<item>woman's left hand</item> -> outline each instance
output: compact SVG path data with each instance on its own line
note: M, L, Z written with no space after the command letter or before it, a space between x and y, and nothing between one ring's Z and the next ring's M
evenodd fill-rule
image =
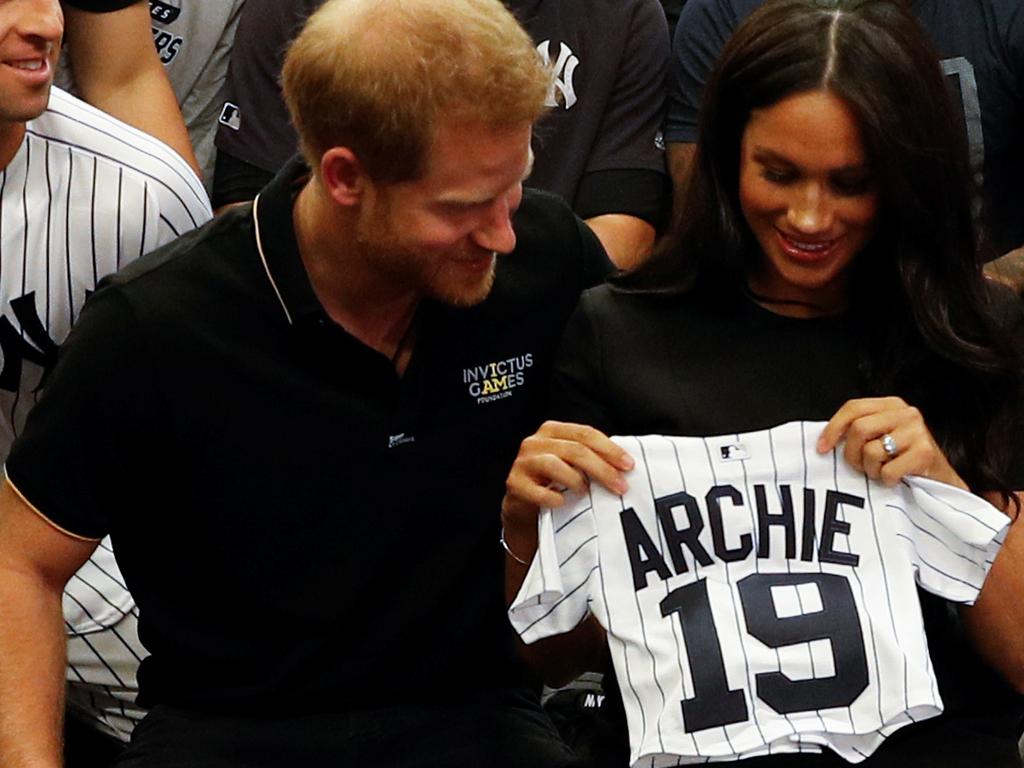
M829 451L845 438L844 456L848 464L891 487L907 475L918 475L969 490L966 484L951 466L926 425L920 411L898 397L850 399L836 412L826 426L817 443L817 450L821 453Z

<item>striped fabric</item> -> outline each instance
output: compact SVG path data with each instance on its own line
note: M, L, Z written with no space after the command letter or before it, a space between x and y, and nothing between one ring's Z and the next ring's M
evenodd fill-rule
M616 496L594 484L586 495L540 516L538 553L508 615L526 643L570 630L592 613L605 628L626 711L634 766L666 766L829 748L850 762L861 762L899 728L943 711L929 655L917 594L917 585L949 600L970 603L976 598L1005 533L1009 518L975 495L916 476L890 489L846 465L840 449L821 455L814 447L825 423L792 422L769 430L707 438L653 436L614 438L638 461L625 496Z
M0 176L0 453L5 457L39 394L44 377L85 300L99 279L151 250L206 222L212 215L204 187L189 166L169 147L54 87L46 113L27 123L24 142ZM65 619L69 630L69 702L117 738L126 739L141 714L133 709L136 667L143 651L135 630L135 607L114 560L109 540L103 541L91 560L69 581L64 598Z

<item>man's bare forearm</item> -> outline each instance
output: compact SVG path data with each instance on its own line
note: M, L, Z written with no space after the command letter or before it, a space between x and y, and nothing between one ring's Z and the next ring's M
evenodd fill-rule
M62 590L68 579L88 559L98 541L81 538L58 528L33 508L5 478L0 478L0 764L5 768L56 768L60 766L66 645L62 608Z
M62 619L60 594L45 586L33 575L0 567L0 764L8 768L48 768L60 765L65 658L65 638Z

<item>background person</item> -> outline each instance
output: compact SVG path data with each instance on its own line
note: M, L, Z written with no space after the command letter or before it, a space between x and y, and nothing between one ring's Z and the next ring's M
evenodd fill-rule
M39 63L36 70L7 67L0 88L0 280L0 458L5 459L56 360L58 344L64 340L98 279L201 224L212 216L206 194L192 169L171 148L52 86L63 25L57 0L36 0L0 6L0 38L25 61ZM67 736L69 765L97 766L103 755L116 752L143 714L135 705L135 671L144 652L135 628L136 607L125 587L107 538L70 581L63 597L64 632L68 637L68 703L75 716Z
M871 766L1017 766L1024 664L1021 604L1023 535L1012 493L1024 485L1024 458L1019 445L1022 311L1014 299L984 282L975 242L964 152L939 70L919 28L900 4L882 0L783 0L767 3L735 33L710 81L692 178L670 246L641 270L586 293L564 336L553 387L552 421L524 442L509 477L503 516L505 541L517 558L527 560L536 546L536 508L563 502L550 483L581 490L585 474L615 492L632 463L603 434L721 435L756 430L793 420L831 420L816 447L823 452L842 442L845 459L869 477L891 484L914 473L979 492L1006 509L1015 520L976 605L959 609L921 594L926 633L946 713L901 729L864 763ZM556 681L605 664L602 632L591 619L570 634L536 644L525 651L549 679ZM832 754L752 758L749 765L836 766L846 762ZM518 589L527 568L511 556L506 559L509 600ZM881 439L893 435L899 448L890 456Z
M552 70L554 78L547 99L549 110L536 129L533 143L534 163L528 186L559 194L595 231L612 260L620 267L634 266L647 256L670 203L660 132L664 111L664 82L668 64L668 40L664 14L656 0L506 0L505 4L525 26ZM213 195L215 208L249 199L296 151L297 141L281 98L279 80L281 55L303 19L319 5L321 0L251 0L243 14L226 89L226 102L217 136L218 156Z
M69 64L74 75L61 80L61 85L71 89L87 102L166 143L174 149L199 173L201 167L198 163L172 87L154 46L149 0L66 0L63 5L67 21L66 43Z
M6 765L57 765L62 668L59 599L62 585L108 531L139 612L140 632L150 653L139 669L140 701L150 709L118 766L279 766L344 764L367 766L562 766L572 758L541 711L530 681L517 659L501 600L502 554L496 543L504 474L520 439L537 424L557 335L583 287L599 282L609 266L597 239L556 197L521 189L530 164L530 136L550 83L528 36L496 0L330 0L310 20L284 63L285 88L308 162L291 163L256 199L117 274L92 296L10 457L0 501L0 606L0 750Z
M198 3L193 0L65 0L70 19L68 53L71 66L60 83L66 86L76 85L80 94L101 108L172 145L199 170L208 190L212 185L215 152L214 137L223 100L222 91L243 0ZM170 85L188 136L181 133L181 120L171 112L165 82Z

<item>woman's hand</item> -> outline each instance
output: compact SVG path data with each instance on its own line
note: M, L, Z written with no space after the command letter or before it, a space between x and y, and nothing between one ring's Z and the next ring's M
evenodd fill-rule
M967 486L951 466L926 425L920 411L898 397L850 399L836 412L826 426L817 443L817 450L821 453L829 451L845 438L844 457L849 464L869 477L892 487L906 475L918 475L969 490Z
M536 433L524 439L506 482L506 494L503 506L503 517L508 524L517 522L523 510L532 518L539 507L557 507L564 503L564 490L580 491L587 487L590 478L620 496L628 487L622 473L633 468L634 463L629 454L601 432L589 426L547 420Z
M511 603L520 589L530 561L537 548L537 515L540 507L559 507L565 502L564 490L582 491L593 480L614 493L623 494L628 489L623 474L632 469L635 464L629 454L601 432L591 427L548 420L534 434L524 440L506 482L506 493L502 505L503 545L507 551L505 587L507 601ZM545 639L528 646L520 644L520 653L549 685L556 687L565 684L586 670L600 670L606 666L607 647L603 629L591 615L573 630L565 634Z
M564 503L564 490L582 491L592 479L617 494L624 493L627 486L622 473L632 469L634 462L627 453L603 433L589 426L547 420L535 433L524 440L506 482L506 493L502 505L503 542L515 561L528 561L536 550L537 516L540 507L558 507Z

